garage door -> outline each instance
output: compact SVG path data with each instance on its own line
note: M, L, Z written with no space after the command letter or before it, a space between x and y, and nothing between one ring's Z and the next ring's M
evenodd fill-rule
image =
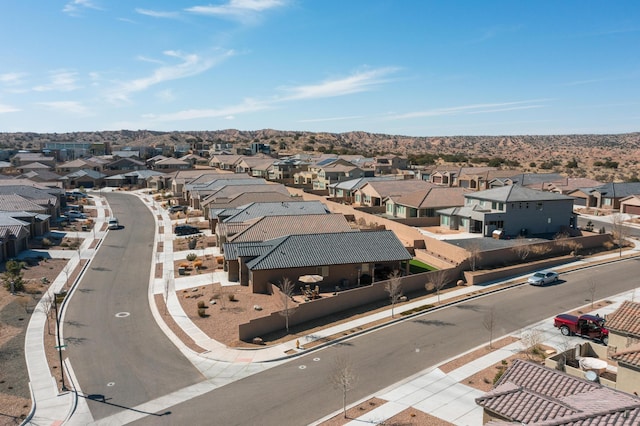
M623 207L625 208L624 209L623 213L633 214L636 215L640 215L640 206L627 205Z

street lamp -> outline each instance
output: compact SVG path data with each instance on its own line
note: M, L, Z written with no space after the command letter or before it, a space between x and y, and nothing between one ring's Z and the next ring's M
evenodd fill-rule
M60 317L58 307L58 297L64 298L65 293L54 293L54 305L56 320L56 327L57 345L56 347L59 353L60 370L61 376L61 381L62 385L61 387L61 391L66 392L68 390L65 384L65 378L63 365L62 354L63 345L61 345L60 336Z

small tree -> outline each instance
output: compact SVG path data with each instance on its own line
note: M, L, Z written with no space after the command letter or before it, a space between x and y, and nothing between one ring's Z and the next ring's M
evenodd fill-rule
M278 313L285 317L286 331L289 332L289 320L291 316L295 311L297 306L293 305L292 297L293 297L295 288L293 282L289 278L285 277L280 281L279 285L281 301L283 305L283 309Z
M19 262L15 260L8 260L5 265L6 270L2 275L2 280L6 289L10 291L24 291L24 282L22 269L26 266L25 262Z
M483 320L483 325L487 331L489 331L490 337L489 348L493 348L492 344L493 342L493 335L495 327L496 321L495 309L492 305L485 314Z
M438 304L440 304L440 292L443 287L447 284L448 280L448 272L442 269L429 273L429 282L425 286L426 291L435 291L437 295L438 300Z
M528 257L531 252L531 245L527 243L526 238L522 236L518 236L517 241L518 245L514 246L512 249L518 258L523 261Z
M534 328L522 333L521 340L522 344L526 355L529 360L534 360L535 356L540 353L540 346L544 340L543 333L539 330Z
M474 240L468 244L465 248L469 254L468 259L471 271L475 271L478 265L480 259L481 247L479 242Z
M347 402L347 393L354 387L357 380L357 377L351 364L348 358L344 357L336 357L332 374L331 373L330 380L334 387L341 391L342 396L343 414L344 418L347 418L346 410Z
M625 244L626 239L629 235L629 228L624 225L624 214L617 213L612 216L612 237L619 250L619 256L622 257L622 249Z
M545 255L551 251L551 248L546 244L538 244L531 246L530 250L533 255L537 257L541 257Z
M400 272L397 270L395 270L389 275L388 280L385 284L385 290L388 294L392 305L392 319L394 316L394 310L395 304L399 301L402 296L402 284Z

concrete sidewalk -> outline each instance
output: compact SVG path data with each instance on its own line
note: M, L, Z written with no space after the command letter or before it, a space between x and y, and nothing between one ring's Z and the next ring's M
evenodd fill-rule
M177 297L177 291L211 282L212 274L174 278L174 260L183 259L189 251L174 253L172 223L167 211L143 191L134 193L149 207L158 225L164 227L165 232L155 236L152 262L162 264L162 278L155 278L153 266L149 282L148 300L152 312L158 324L177 347L208 380L135 407L141 412L153 412L190 399L216 388L280 364L287 359L307 352L304 346L377 320L391 317L391 309L315 332L299 339L300 349L296 348L296 342L292 341L259 349L232 349L209 338L186 316ZM506 347L446 375L435 367L380 392L378 397L390 401L357 421L388 419L409 405L445 419L455 418L455 424L477 424L477 411L468 403L478 396L475 390L459 383L462 379L512 354L516 347ZM25 349L33 396L33 417L29 422L33 424L124 424L144 416L132 410L94 422L87 407L79 403L75 392L58 393L55 381L51 375L44 355L43 338L46 315L43 307L39 305L34 312L28 328ZM154 299L157 294L165 296L167 309L178 325L206 352L199 354L188 348L167 326L159 312ZM497 282L478 286L461 287L440 296L442 302L481 290L485 291L505 282ZM94 237L99 240L105 236L105 232L89 233L80 251L69 263L78 265L81 259L90 259L96 250L88 249ZM594 263L618 259L617 253L577 261L562 267L568 269L582 268ZM396 313L428 304L436 304L437 296L409 302L395 308ZM96 229L106 220L104 198L93 197L100 205ZM50 287L50 293L57 292L65 283L60 275ZM225 274L216 272L213 279L223 285L230 285ZM204 254L219 255L218 247L205 248ZM527 275L513 278L506 282L520 283L525 281ZM73 381L73 369L68 365L66 371ZM157 252L158 242L163 242L163 252ZM72 253L67 251L51 255L61 256ZM636 245L634 255L640 251L640 246Z

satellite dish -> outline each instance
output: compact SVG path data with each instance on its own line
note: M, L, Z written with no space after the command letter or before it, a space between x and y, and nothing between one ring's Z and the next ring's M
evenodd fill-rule
M592 371L586 371L585 374L585 379L591 382L597 382L598 380L598 376L596 372Z

